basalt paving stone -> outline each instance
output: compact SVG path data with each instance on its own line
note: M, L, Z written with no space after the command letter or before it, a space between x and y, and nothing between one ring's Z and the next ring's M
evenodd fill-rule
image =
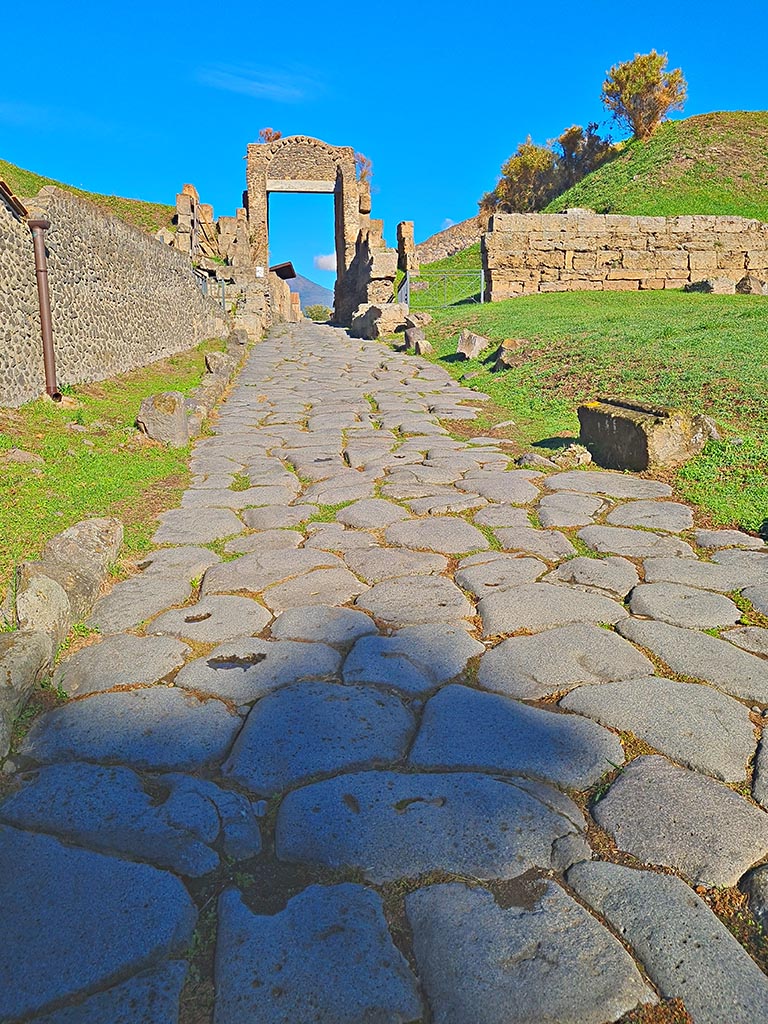
M51 836L29 834L4 825L0 829L0 945L4 951L0 966L0 1019L10 1022L48 1011L62 1000L90 993L121 978L154 965L159 959L184 952L190 942L197 917L194 906L182 883L172 875L145 864L138 864L67 846Z
M595 471L574 470L546 477L545 485L548 489L557 491L564 490L604 495L617 498L652 499L671 496L673 492L670 486L660 482L647 480L632 476L618 473Z
M129 634L118 634L104 638L101 642L81 649L62 661L56 669L53 680L54 688L62 690L72 697L120 687L136 685L150 685L160 682L183 665L189 650L188 645L169 637L139 637Z
M344 686L332 683L308 682L285 687L270 694L259 701L250 713L229 757L222 767L223 774L254 793L269 796L306 781L317 775L390 763L404 756L415 729L415 718L396 696L362 686Z
M540 500L538 506L538 516L542 527L575 527L587 525L593 522L594 517L605 505L603 500L592 495L567 492L546 493Z
M756 610L764 615L768 615L768 584L762 584L760 585L747 588L742 593L745 598L750 601Z
M404 774L388 771L368 771L320 781L290 793L281 804L276 825L276 854L281 860L319 864L332 869L357 868L369 882L379 883L420 876L433 871L455 872L483 879L517 877L532 868L561 871L589 855L583 815L571 800L550 787L521 780L496 779L476 773Z
M154 635L163 634L184 638L202 643L214 643L242 636L259 634L271 620L272 616L261 604L249 598L225 595L204 597L195 604L163 614L150 625L148 632Z
M342 647L350 645L363 636L377 633L377 627L370 617L363 612L343 608L316 605L307 607L295 607L280 614L271 625L271 634L274 639L281 640L314 641Z
M638 585L632 592L629 603L633 615L648 617L674 625L702 629L733 625L740 620L742 612L732 601L721 595L672 583L662 582Z
M617 736L583 718L532 707L500 695L482 692L459 685L451 685L442 689L427 702L422 723L408 760L416 768L453 769L479 768L486 771L528 775L580 790L588 788L613 766L624 763L624 753Z
M453 494L434 495L407 500L408 507L415 515L442 515L446 513L456 513L473 511L488 504L486 499L474 494L463 494L454 490Z
M684 683L653 676L644 678L631 678L597 687L581 687L560 700L560 706L584 715L612 729L631 732L657 750L685 766L727 782L743 782L746 777L746 767L755 750L756 742L747 707L707 686L693 683Z
M377 546L376 538L365 530L347 529L341 523L320 523L308 525L308 538L303 547L310 550L316 549L340 552L369 548Z
M362 582L346 568L320 568L267 588L263 594L263 599L269 608L276 614L295 607L304 607L312 605L345 605L368 590L368 585Z
M519 557L494 552L495 557L469 565L463 564L468 560L464 560L454 577L456 584L469 591L479 598L536 580L547 570L548 566L536 558Z
M768 815L722 784L692 771L672 765L661 756L642 756L631 762L613 783L606 796L593 807L593 814L599 825L613 837L618 847L648 864L670 867L682 873L694 883L710 886L734 886L748 868L768 855Z
M376 584L364 594L357 598L355 603L389 626L396 627L418 624L438 622L457 623L461 625L475 614L475 610L459 588L445 577L407 576L384 581Z
M577 686L605 684L618 680L647 675L653 673L653 663L631 644L614 633L590 624L575 624L552 629L530 636L517 637L504 641L485 653L480 662L478 681L482 688L516 698L535 700Z
M709 530L704 529L694 531L694 541L700 548L716 549L736 547L737 548L765 550L765 543L762 539L750 535L738 530Z
M755 585L764 583L768 583L768 551L752 551L733 549L717 550L712 555L712 560L718 564L745 570L755 574L753 581Z
M761 740L755 762L755 766L752 790L753 799L768 811L768 744L765 742L768 737L764 732L764 738Z
M524 509L506 504L493 504L476 512L473 517L475 524L492 527L520 527L525 528L531 526L528 514Z
M320 505L335 505L367 498L373 497L375 489L375 481L366 479L357 471L348 470L358 479L354 481L346 479L334 479L317 483L309 487L304 493L303 498L310 502L314 502Z
M328 552L299 549L256 552L213 567L203 577L201 591L203 595L241 591L260 592L273 585L319 568L343 568L344 564L338 556Z
M219 508L204 509L194 508L178 508L163 513L158 517L161 523L152 540L157 544L204 544L234 536L244 532L243 522L231 509Z
M617 1019L640 1004L657 1002L653 989L645 984L634 962L618 940L577 902L553 882L543 880L535 884L510 906L500 905L489 891L456 882L426 887L405 896L406 912L413 934L415 957L435 1024L579 1024L600 1024Z
M720 636L744 650L757 655L768 656L768 628L744 626L722 632Z
M272 529L233 539L225 544L224 549L229 554L250 554L256 552L272 550L283 550L299 548L303 541L303 534L293 529Z
M391 548L375 547L361 550L352 550L345 553L344 559L348 567L358 576L368 583L373 584L397 577L404 577L416 575L440 575L448 566L448 558L433 552L414 551L404 548Z
M441 487L435 484L392 481L388 476L381 487L381 492L387 499L391 498L397 501L408 501L423 498L433 498L438 501L441 496L449 495L449 499L464 500L467 496L454 488Z
M490 547L489 541L481 532L463 519L452 517L439 517L420 520L410 520L400 523L395 523L386 530L385 537L386 543L402 547L430 550L445 554L457 554L477 550L484 550Z
M577 535L589 548L601 553L621 555L637 558L645 558L651 556L674 556L692 559L696 557L692 548L679 538L656 534L649 531L624 527L592 525L582 528Z
M257 530L271 530L277 528L288 528L298 526L310 520L319 510L316 505L302 503L297 505L274 505L244 510L242 519L249 528Z
M663 660L674 673L708 682L725 692L743 700L768 704L768 663L762 659L739 649L732 644L701 632L686 629L659 622L631 618L617 624L617 630L624 637L649 650Z
M203 657L188 663L175 679L177 687L213 695L241 704L254 701L280 686L301 681L332 678L338 675L343 657L334 648L321 643L306 643L288 640L267 641L256 638L244 638L222 644Z
M171 961L87 998L76 1004L30 1020L28 1024L178 1024L180 997L189 966L184 961Z
M607 517L606 522L619 526L637 526L674 533L689 529L693 526L693 515L691 509L677 502L640 500L628 502L613 510Z
M313 885L291 899L285 908L272 916L258 916L248 909L235 889L226 890L220 897L215 970L216 985L215 1024L239 1024L258 1020L262 1024L297 1024L311 1021L315 1024L408 1024L424 1016L417 985L406 960L391 941L380 895L358 885L347 883L333 886Z
M203 701L180 689L160 686L150 688L94 695L82 701L75 701L48 712L38 718L21 746L23 755L41 763L79 760L97 762L116 762L140 769L173 770L195 769L218 760L225 755L242 723L240 718L218 700Z
M610 556L606 558L595 558L580 556L563 563L550 572L542 581L550 583L560 582L591 590L595 589L623 599L640 582L637 570L632 562L617 556ZM676 563L681 560L673 559Z
M341 510L337 515L337 521L355 529L375 529L384 528L398 521L409 518L407 510L392 502L376 498L372 498L359 501Z
M555 626L581 622L614 624L628 615L623 605L607 597L564 586L532 582L481 598L477 610L482 620L484 636L511 633L523 630L539 631Z
M740 883L740 889L746 893L748 897L750 911L761 928L765 929L768 924L768 865L761 865L748 874Z
M581 899L593 907L628 944L663 997L681 999L697 1024L752 1024L768 1018L768 980L755 962L704 902L679 878L654 872L636 870L615 864L594 862L577 864L568 872L567 881Z
M135 627L171 606L183 604L192 594L192 584L184 577L162 574L158 571L150 571L124 580L116 584L110 592L98 599L87 621L87 625L98 628L103 634L114 634Z
M241 491L230 490L192 489L186 491L181 504L182 509L202 510L212 508L225 508L240 510L255 506L265 506L291 502L301 488L296 480L297 486L292 488L284 486L270 486L254 487Z
M165 575L180 575L189 580L202 575L206 569L222 560L219 555L205 548L193 546L180 546L182 547L163 548L152 551L137 562L137 566L145 573L156 572Z
M462 474L459 470L439 466L420 464L414 464L399 469L390 475L391 481L401 483L425 483L439 485L449 485L460 479Z
M644 559L644 575L647 583L667 582L700 589L727 593L742 589L762 576L761 569L724 565L685 558L669 557L659 557Z
M465 672L469 659L483 653L485 648L461 627L432 623L425 626L410 626L399 630L390 636L366 636L357 641L344 662L343 677L345 683L364 683L390 687L412 694L425 693Z
M502 472L469 472L463 480L457 483L458 488L477 493L492 501L518 505L528 504L539 496L540 490L530 481L534 474L527 471L510 470Z
M535 529L530 527L498 528L494 531L503 548L507 550L518 550L541 556L551 562L558 562L576 555L576 550L568 539L562 534L555 531Z
M0 808L0 818L4 823L28 830L52 834L80 846L148 862L183 875L198 877L216 869L221 862L214 845L221 843L226 854L234 860L258 855L261 845L258 823L248 799L208 782L181 775L164 775L155 781L164 790L162 801L143 788L140 777L128 768L76 763L52 765L21 777L22 788L6 800Z
M190 485L190 489L199 490L206 489L220 491L229 489L235 478L234 468L232 473L222 474L197 475L192 477Z

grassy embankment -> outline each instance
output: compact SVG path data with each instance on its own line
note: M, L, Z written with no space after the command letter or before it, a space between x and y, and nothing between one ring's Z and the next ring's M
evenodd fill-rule
M187 393L200 382L204 369L204 352L223 347L224 342L212 341L152 365L107 380L66 389L79 403L77 408L67 408L42 400L29 403L18 409L0 409L0 489L4 497L0 510L0 593L8 583L15 562L38 555L49 538L79 520L93 516L116 515L125 525L124 555L129 558L147 550L155 525L156 514L177 504L188 481L189 448L171 449L145 439L133 426L143 397L159 391L176 390ZM44 459L41 463L19 463L3 457L10 448L20 448Z

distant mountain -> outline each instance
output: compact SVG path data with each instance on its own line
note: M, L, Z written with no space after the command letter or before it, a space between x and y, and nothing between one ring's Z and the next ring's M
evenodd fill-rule
M302 310L311 305L323 305L333 310L334 296L332 291L300 275L287 281L292 292L300 294Z

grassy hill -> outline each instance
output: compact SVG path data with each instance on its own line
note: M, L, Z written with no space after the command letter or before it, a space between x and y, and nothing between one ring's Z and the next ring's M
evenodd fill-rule
M162 227L171 227L172 219L175 213L174 206L88 192L20 168L6 161L0 159L0 179L4 180L18 197L23 200L35 196L42 187L53 185L66 190L91 202L105 212L116 216L147 233L154 234Z
M586 207L601 213L666 216L701 214L736 215L768 221L768 111L736 111L712 113L664 123L648 141L632 141L620 148L615 157L555 200L546 208L546 212L557 212L572 207Z

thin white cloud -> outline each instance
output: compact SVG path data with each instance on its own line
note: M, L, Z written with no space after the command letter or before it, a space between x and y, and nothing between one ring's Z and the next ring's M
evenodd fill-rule
M318 255L314 257L314 264L315 268L324 271L331 271L335 272L337 268L336 261L336 253L325 255Z
M50 110L44 107L40 107L25 103L13 101L9 102L0 102L0 123L18 126L46 123L50 120Z
M200 69L197 79L203 84L213 88L245 95L253 98L281 103L293 103L300 102L319 90L319 83L304 72L291 70L249 66L213 65Z
M445 230L453 226L456 222L450 218L445 218L442 223L441 230Z

